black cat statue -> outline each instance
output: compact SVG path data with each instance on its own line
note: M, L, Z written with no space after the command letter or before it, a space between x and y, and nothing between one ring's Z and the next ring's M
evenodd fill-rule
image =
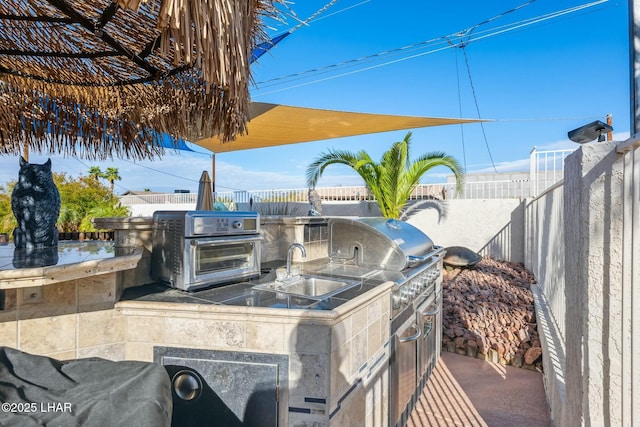
M36 249L57 246L58 242L58 232L56 225L60 210L60 196L52 176L50 159L43 164L30 164L21 156L20 163L19 179L13 190L11 197L12 210L17 220L18 225L13 234L16 249Z

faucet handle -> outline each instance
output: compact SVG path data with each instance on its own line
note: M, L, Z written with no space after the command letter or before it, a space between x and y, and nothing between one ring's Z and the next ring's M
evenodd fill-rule
M276 279L277 281L281 281L285 279L287 276L287 270L285 267L281 267L276 269Z

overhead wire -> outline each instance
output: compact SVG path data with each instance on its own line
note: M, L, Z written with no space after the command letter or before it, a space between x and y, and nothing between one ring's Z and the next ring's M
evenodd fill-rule
M361 72L442 51L453 47L464 47L470 43L499 35L582 10L607 2L609 0L600 0L527 19L481 31L475 31L480 27L522 8L537 0L530 0L512 9L473 25L461 31L445 36L438 37L409 45L350 60L256 83L256 86L272 83L269 87L285 83L293 79L302 79L305 75L314 73L319 74L331 72L340 67L345 68L354 67L364 63L370 63L385 57L391 57L412 52L432 46L441 46L425 52L421 52L405 57L357 70L269 92L270 93L286 90L327 80ZM293 10L290 16L299 23L288 31L294 31L310 23L321 20L367 3L372 0L365 0L358 3L336 11L330 14L319 16L335 4L338 0L331 0L317 11L304 20L299 19ZM121 159L135 165L158 173L196 183L199 181L149 167L125 159ZM494 120L503 122L515 121L575 120L579 118L519 118ZM480 122L494 172L496 168L488 145L484 125ZM466 55L463 48L464 53L477 111L480 115ZM466 171L466 156L464 152L464 133L462 133L463 145L464 167ZM218 187L236 191L245 190L217 185ZM211 154L193 150L195 154L207 155ZM119 188L127 189L116 183ZM76 158L85 167L89 167ZM456 55L456 70L458 65ZM461 101L459 101L461 112Z
M129 191L131 190L121 185L114 181L114 187L117 187L125 191ZM74 159L82 165L89 170L90 168L90 166L89 166L76 157L71 157Z
M461 46L464 57L471 89L477 114L479 119L481 119L481 116L477 98L469 64L465 46ZM482 121L479 122L481 128L484 140L488 153L490 159L495 173L497 173L497 171L490 148L488 142L484 125Z
M462 104L461 95L460 80L458 62L458 56L456 51L455 60L456 70L456 74L458 93L459 114L462 119ZM465 143L464 128L463 124L460 124L461 137L463 158L463 172L466 173L467 167L466 156Z
M300 21L299 24L294 27L290 30L289 29L289 33L292 33L297 30L301 27L307 25L316 18L327 10L335 4L338 0L331 0L327 3L321 8L311 15L306 19L304 21Z
M195 183L199 183L199 180L194 179L186 178L185 177L160 170L136 163L127 159L118 159L139 167L150 170L157 173L181 179ZM246 189L241 189L230 187L222 186L216 183L216 187L234 191L246 191ZM74 159L84 166L87 170L91 167L77 158L74 157ZM115 186L125 191L131 190L121 185L114 181ZM195 153L201 154L205 154L207 153L197 152Z
M323 16L315 18L309 21L309 23L314 22L320 21L320 20L331 17L338 14L345 12L349 10L363 5L371 1L372 0L363 0L363 1L336 11L332 13L323 15Z
M254 83L256 91L267 88L281 85L306 78L310 75L324 74L346 68L352 68L364 63L370 63L387 57L400 55L422 49L431 48L430 50L420 52L389 61L343 73L290 86L262 93L253 93L254 97L260 96L313 84L366 71L386 66L442 51L454 47L460 43L467 44L513 31L602 4L609 0L598 0L593 2L537 16L483 31L475 31L481 23L476 24L461 31L401 47L337 63L262 81ZM482 22L491 22L499 17L519 9L512 9ZM519 8L532 2L528 2L518 7Z

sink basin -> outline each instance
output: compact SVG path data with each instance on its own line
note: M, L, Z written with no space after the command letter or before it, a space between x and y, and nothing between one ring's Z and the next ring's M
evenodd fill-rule
M316 277L303 277L302 279L286 286L285 291L292 294L314 297L321 297L341 291L346 287L354 286L355 282L351 282L328 279Z
M318 302L318 300L310 298L264 290L254 289L252 291L223 301L222 304L228 305L261 307L280 308L286 308L290 309L297 308L304 309Z
M287 282L273 282L261 285L255 286L254 289L262 289L276 291L292 295L297 295L310 298L315 298L319 299L328 297L341 292L354 286L360 283L359 281L343 280L339 280L313 276L301 276L300 279Z

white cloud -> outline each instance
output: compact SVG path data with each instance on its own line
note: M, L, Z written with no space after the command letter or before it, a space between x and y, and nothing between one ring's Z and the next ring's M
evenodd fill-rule
M567 138L566 139L560 140L554 142L546 143L542 145L536 147L538 151L549 150L577 149L580 145ZM630 135L629 132L614 132L612 135L613 141L624 141L628 139Z

